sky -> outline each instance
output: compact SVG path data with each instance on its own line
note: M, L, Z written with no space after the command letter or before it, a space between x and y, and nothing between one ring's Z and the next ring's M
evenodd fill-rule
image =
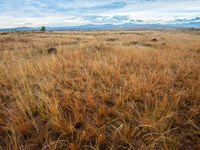
M122 24L127 23L144 24L151 23L170 24L183 23L196 22L200 22L200 0L0 0L0 28L25 27L39 27L44 25L49 27L68 26L74 26L90 24Z

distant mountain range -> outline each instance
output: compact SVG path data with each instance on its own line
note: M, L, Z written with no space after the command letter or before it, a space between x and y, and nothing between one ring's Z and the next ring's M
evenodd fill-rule
M200 22L190 22L192 23L188 23L170 24L138 24L128 23L119 25L109 24L98 25L92 24L77 26L73 26L55 27L46 27L46 30L49 31L77 31L98 30L126 30L143 29L156 29L173 28L200 28ZM38 31L42 28L40 27L18 27L14 28L6 28L0 29L0 32L13 31Z

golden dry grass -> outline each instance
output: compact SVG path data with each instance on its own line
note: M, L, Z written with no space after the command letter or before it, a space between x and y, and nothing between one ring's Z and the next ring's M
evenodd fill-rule
M47 150L62 150L69 149L76 150L80 149L119 150L144 150L153 149L158 150L162 149L169 150L184 149L191 150L200 149L200 32L183 31L173 30L166 31L142 31L90 32L55 32L51 33L23 32L0 33L0 149L13 150L34 150L38 149ZM58 51L57 55L47 53L47 49L54 46Z

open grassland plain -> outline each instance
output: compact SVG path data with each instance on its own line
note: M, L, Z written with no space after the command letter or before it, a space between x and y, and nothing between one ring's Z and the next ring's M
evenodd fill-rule
M67 149L76 150L135 150L200 150L200 31L174 30L148 31L124 31L62 32L20 32L0 33L0 150L69 150ZM48 48L53 48L53 52L57 49L56 53L48 53Z

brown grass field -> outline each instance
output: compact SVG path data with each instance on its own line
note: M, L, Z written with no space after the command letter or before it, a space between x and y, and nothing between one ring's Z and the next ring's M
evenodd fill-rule
M98 150L200 150L200 31L178 30L148 30L144 31L103 31L81 32L18 32L0 33L0 150ZM57 49L57 54L48 54L47 49L52 47Z

